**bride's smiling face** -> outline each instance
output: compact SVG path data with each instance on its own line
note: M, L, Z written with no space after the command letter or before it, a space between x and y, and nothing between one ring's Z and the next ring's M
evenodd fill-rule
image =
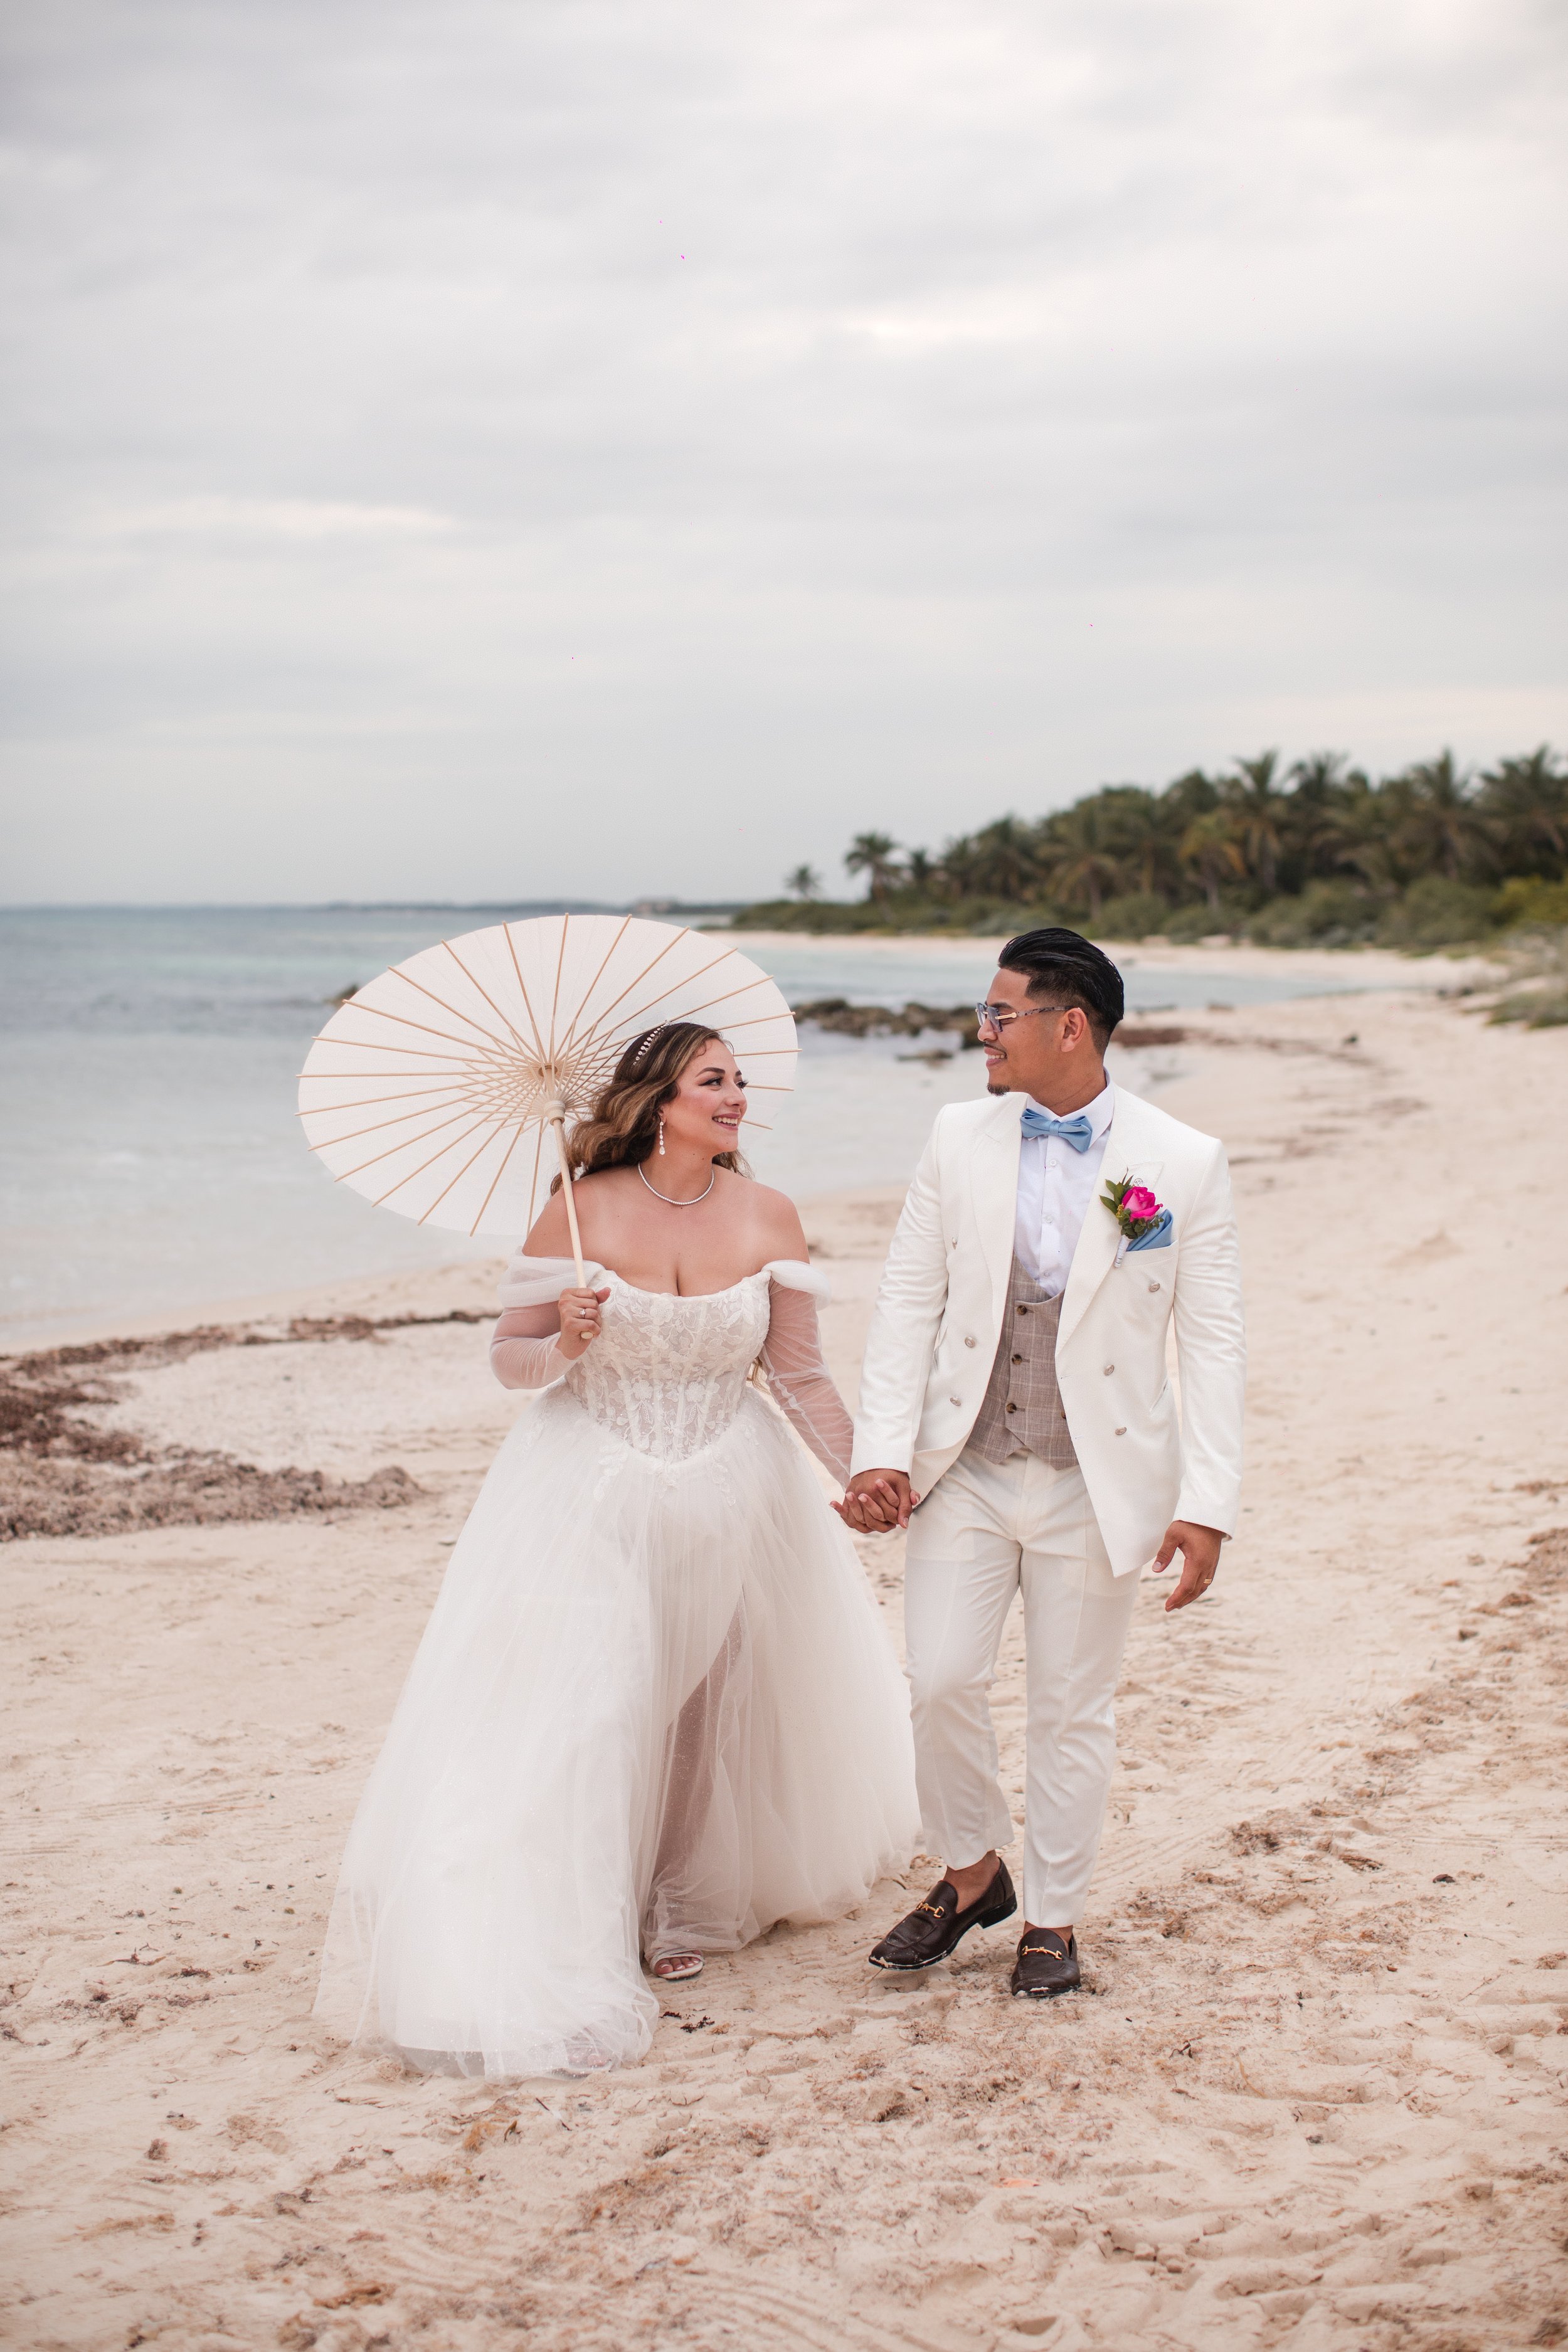
M738 1149L740 1127L746 1115L745 1082L730 1049L715 1037L700 1047L680 1074L673 1097L663 1106L667 1148L688 1149L708 1157Z

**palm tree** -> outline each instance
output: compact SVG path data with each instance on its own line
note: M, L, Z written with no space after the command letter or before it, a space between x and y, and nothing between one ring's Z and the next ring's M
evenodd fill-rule
M1494 862L1485 821L1477 804L1470 774L1458 772L1452 753L1446 750L1438 759L1412 766L1390 782L1395 806L1394 847L1415 877L1436 869L1454 881L1467 869L1489 869Z
M1173 898L1180 897L1190 876L1181 847L1190 825L1219 806L1221 795L1217 784L1200 769L1193 769L1173 781L1157 795L1157 810L1167 888Z
M901 875L896 855L898 845L887 835L873 831L856 835L842 862L850 873L862 872L868 877L868 899L880 903Z
M1180 853L1184 865L1199 877L1211 911L1217 916L1221 909L1219 885L1222 877L1237 877L1246 872L1246 859L1233 828L1230 812L1220 806L1193 819L1183 835Z
M908 887L928 897L932 894L940 879L940 867L924 848L918 848L908 853L905 860L903 879Z
M1331 865L1334 835L1342 802L1354 784L1366 782L1359 771L1346 775L1346 754L1318 751L1294 762L1287 774L1289 789L1284 803L1281 823L1284 838L1282 861L1289 871L1280 887L1298 890L1307 879Z
M1354 771L1335 782L1331 795L1326 796L1310 835L1314 862L1329 872L1349 871L1379 893L1395 894L1399 881L1394 839L1396 808L1389 786L1373 786L1363 772Z
M1222 792L1234 833L1247 866L1269 897L1276 891L1278 861L1284 845L1285 797L1276 782L1279 751L1270 750L1251 760L1237 759L1235 775L1224 781Z
M809 864L803 863L792 871L786 878L785 887L790 893L804 902L809 902L819 897L821 889L821 877Z
M1070 905L1087 901L1091 922L1098 923L1106 894L1117 892L1125 879L1123 863L1116 849L1105 811L1097 795L1055 814L1047 821L1046 851L1048 883L1053 894Z
M1351 782L1345 772L1348 754L1318 751L1294 762L1289 772L1288 780L1290 786L1290 800L1293 806L1324 807Z
M1345 754L1315 752L1292 763L1287 774L1280 815L1281 844L1276 879L1279 889L1294 895L1319 872L1323 862L1320 837L1344 782Z
M978 863L972 836L965 835L950 837L935 863L935 883L940 895L949 902L957 902L978 892L974 877Z
M1194 817L1207 813L1218 805L1221 795L1218 786L1199 768L1186 772L1168 785L1160 795L1161 803L1173 811L1182 832Z
M1557 879L1568 856L1568 774L1559 768L1549 747L1543 744L1531 754L1507 759L1482 776L1478 805L1502 853L1504 870L1510 875L1539 871Z
M1108 851L1117 858L1125 878L1131 880L1142 893L1159 894L1171 889L1178 880L1176 852L1180 828L1173 828L1163 798L1146 788L1131 785L1103 786L1091 799L1101 814L1101 828Z
M1007 900L1026 902L1033 894L1039 881L1039 865L1034 831L1012 814L992 822L967 839L966 879L970 892Z

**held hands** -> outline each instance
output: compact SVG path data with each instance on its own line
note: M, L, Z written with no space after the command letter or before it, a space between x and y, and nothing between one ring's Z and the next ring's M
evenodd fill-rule
M890 1469L874 1469L856 1474L847 1484L843 1501L831 1506L854 1532L880 1534L908 1526L911 1510L921 1498L912 1491L907 1473Z
M1184 1607L1208 1591L1216 1571L1223 1538L1219 1530L1177 1519L1169 1525L1153 1564L1156 1574L1165 1572L1178 1549L1183 1554L1184 1566L1178 1583L1164 1603L1166 1614Z
M560 1355L569 1362L579 1359L601 1330L600 1307L611 1294L607 1286L596 1291L588 1287L569 1287L561 1293L559 1302L561 1330L558 1345Z

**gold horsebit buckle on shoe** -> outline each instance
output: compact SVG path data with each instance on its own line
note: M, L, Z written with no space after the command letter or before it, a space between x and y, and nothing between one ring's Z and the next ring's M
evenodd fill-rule
M941 1908L922 1900L916 1907L916 1913L923 1913L944 1924L948 1915Z

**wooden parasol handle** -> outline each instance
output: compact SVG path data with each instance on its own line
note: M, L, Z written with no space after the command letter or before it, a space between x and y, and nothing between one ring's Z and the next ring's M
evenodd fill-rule
M565 1107L558 1100L543 1106L542 1117L554 1129L578 1286L586 1287L586 1275L574 1200L574 1183L569 1164L564 1134Z

